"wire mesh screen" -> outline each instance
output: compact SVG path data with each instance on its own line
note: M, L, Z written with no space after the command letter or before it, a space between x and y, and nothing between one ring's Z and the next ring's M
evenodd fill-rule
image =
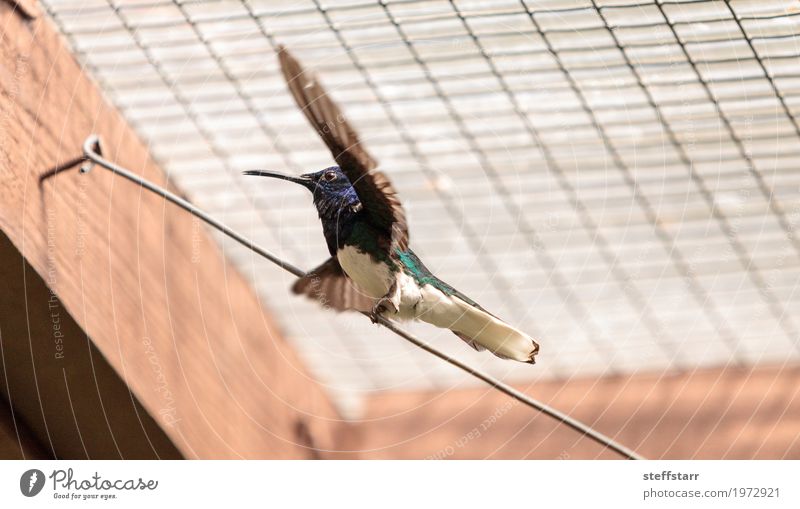
M321 79L397 187L408 212L413 247L436 274L496 314L539 338L543 349L536 366L520 365L472 352L448 332L421 326L413 330L438 346L509 381L648 371L669 372L712 366L795 363L798 358L800 239L794 233L800 217L800 81L798 51L800 3L783 1L466 1L82 0L42 0L88 70L150 146L155 157L193 201L298 265L310 269L328 256L308 193L280 183L243 177L240 171L257 168L307 172L331 165L330 155L293 104L276 64L275 47L283 43ZM356 409L361 396L379 390L452 387L464 383L461 374L357 316L331 314L288 292L292 281L281 271L220 237L222 247L250 280L312 369L345 408Z

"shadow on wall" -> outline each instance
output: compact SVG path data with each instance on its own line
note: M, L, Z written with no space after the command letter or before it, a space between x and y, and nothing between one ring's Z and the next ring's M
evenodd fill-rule
M105 459L178 459L182 456L71 316L37 273L24 259L5 234L0 232L0 320L0 402L0 459L22 458Z

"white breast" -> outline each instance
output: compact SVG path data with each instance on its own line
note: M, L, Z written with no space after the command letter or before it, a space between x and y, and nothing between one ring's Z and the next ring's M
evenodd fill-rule
M387 265L373 260L371 256L366 253L361 252L353 246L345 246L337 251L337 258L342 268L349 278L361 289L371 297L378 299L386 295L392 284L394 276Z

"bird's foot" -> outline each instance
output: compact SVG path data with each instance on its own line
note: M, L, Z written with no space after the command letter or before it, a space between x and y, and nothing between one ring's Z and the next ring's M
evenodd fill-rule
M383 315L388 312L394 314L398 313L399 310L395 303L388 297L383 297L376 302L370 314L369 313L370 318L373 323L377 323L378 317Z
M380 315L373 309L372 311L368 313L368 315L370 319L373 324L377 324Z

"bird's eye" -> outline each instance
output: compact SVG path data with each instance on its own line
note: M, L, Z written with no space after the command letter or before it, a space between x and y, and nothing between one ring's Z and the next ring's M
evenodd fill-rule
M326 172L323 176L324 180L328 182L334 181L337 177L336 173L331 171L332 172Z

